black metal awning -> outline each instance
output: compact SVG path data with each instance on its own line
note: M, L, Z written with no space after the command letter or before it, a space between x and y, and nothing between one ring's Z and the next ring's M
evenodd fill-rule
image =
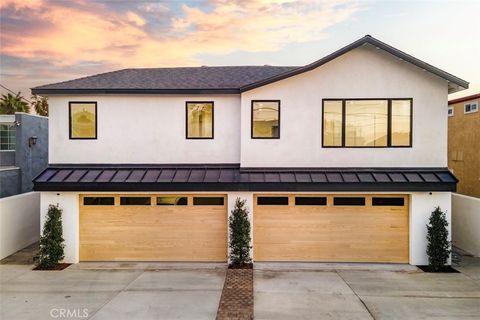
M113 191L129 192L168 191L278 191L300 192L317 191L325 192L344 191L350 192L357 191L400 191L404 192L427 191L456 191L457 178L446 168L242 168L238 165L169 165L50 165L34 179L34 191L80 191L84 192Z

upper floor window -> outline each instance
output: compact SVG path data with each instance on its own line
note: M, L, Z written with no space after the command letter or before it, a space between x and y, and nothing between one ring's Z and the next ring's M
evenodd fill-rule
M251 137L258 139L276 139L280 138L280 100L256 100L252 101L251 120Z
M213 102L186 102L186 139L213 139L214 104Z
M464 113L470 113L477 112L478 110L478 102L469 102L471 103L464 104Z
M450 117L454 116L454 107L452 106L448 106L448 116Z
M70 139L97 139L97 102L70 102L69 105L69 133Z
M412 108L412 99L407 99L335 99L333 100L323 100L323 147L407 147L411 146L412 122L411 124Z
M16 138L16 125L12 123L0 123L0 150L15 150Z

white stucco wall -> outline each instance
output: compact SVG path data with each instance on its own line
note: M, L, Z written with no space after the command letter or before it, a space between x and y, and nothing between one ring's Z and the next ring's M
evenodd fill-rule
M452 236L454 245L476 256L480 257L480 198L472 197L454 193L452 196Z
M42 192L40 200L40 221L42 230L45 222L49 204L58 205L63 210L62 217L63 236L65 241L65 247L64 251L65 255L63 262L70 263L75 263L79 262L79 200L78 193L68 192L63 192L59 193L53 192Z
M103 95L99 96L49 96L49 163L141 163L145 164L184 163L240 163L240 97L236 95L210 96L203 95L191 96L166 96L122 95L112 96ZM69 101L97 101L97 140L69 140ZM214 101L214 139L186 139L186 101Z
M314 70L242 93L241 154L241 164L245 167L273 166L278 167L438 167L447 167L447 81L400 60L385 52L369 46L365 46L356 49ZM323 98L413 98L413 148L322 148L322 102ZM280 139L251 139L251 99L280 99L281 103Z
M36 192L30 192L0 199L0 260L33 243L39 240L40 216L39 218L40 202L40 193Z
M449 240L451 240L452 231L451 224L451 192L434 192L431 194L426 192L424 193L411 193L410 212L410 264L415 265L428 265L428 257L426 253L427 246L427 242L426 238L427 234L427 230L426 226L429 222L429 218L434 209L438 206L445 212L448 223L449 235ZM451 263L451 259L449 259L449 263Z

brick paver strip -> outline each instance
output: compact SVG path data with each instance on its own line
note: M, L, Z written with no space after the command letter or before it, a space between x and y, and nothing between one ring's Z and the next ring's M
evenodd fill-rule
M253 269L228 269L220 301L216 319L218 320L233 319L249 320L253 318Z

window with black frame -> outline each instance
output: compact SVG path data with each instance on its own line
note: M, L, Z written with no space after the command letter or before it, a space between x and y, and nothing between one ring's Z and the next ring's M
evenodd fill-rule
M186 102L186 135L187 139L213 139L213 135L214 133L213 129L214 111L214 102Z
M256 101L252 101L251 137L254 139L276 139L280 138L280 100L258 100Z
M411 147L412 141L412 99L329 99L323 101L323 147Z

